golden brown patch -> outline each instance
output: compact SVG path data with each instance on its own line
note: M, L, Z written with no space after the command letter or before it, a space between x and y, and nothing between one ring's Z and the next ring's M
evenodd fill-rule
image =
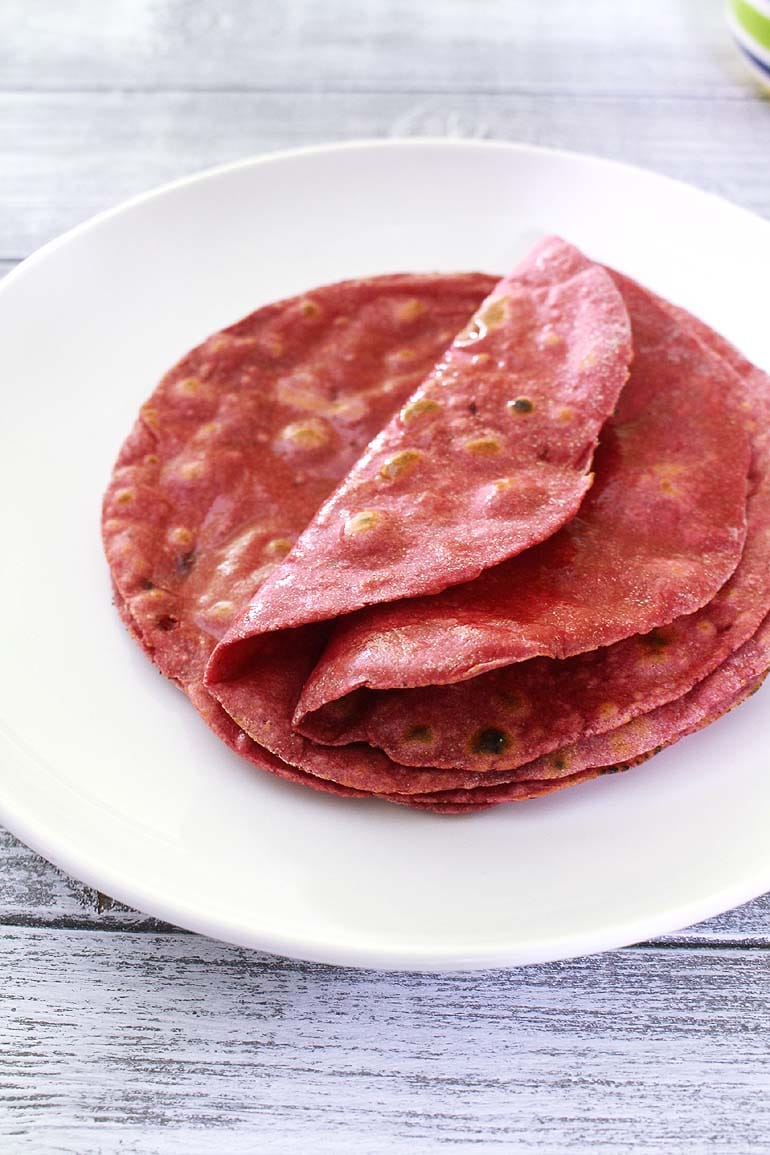
M293 546L293 541L285 537L280 537L269 540L265 547L265 552L268 556L275 557L283 557L287 555Z
M382 466L379 471L379 475L382 479L390 481L406 478L413 473L421 458L420 452L414 449L405 449L391 456Z
M140 414L142 422L153 432L157 432L159 428L159 419L157 411L154 407L146 403L140 409Z
M194 543L194 536L190 529L182 526L178 526L169 530L168 539L172 545L182 548L190 548Z
M437 412L441 410L441 406L439 402L427 397L419 398L405 406L401 413L401 419L405 422L409 422L424 415Z
M329 405L326 397L315 387L315 383L312 378L306 377L295 378L290 377L277 380L275 391L276 399L282 404L301 411L318 412L322 411Z
M167 591L157 588L153 588L142 594L141 599L142 604L147 603L155 604L162 602L168 602L171 600L168 595Z
M620 755L620 759L633 756L636 747L640 741L647 740L650 730L649 722L642 718L638 718L627 723L616 733L610 732L609 737L614 754Z
M325 422L319 419L311 419L304 422L296 422L288 425L280 432L280 439L299 448L307 450L317 449L327 444L329 440L329 432Z
M427 311L427 307L425 303L417 298L412 298L399 306L397 310L397 315L400 320L408 322L416 319L421 316Z
M200 460L190 460L180 464L176 471L177 476L187 481L200 479L206 472L206 465L204 461Z
M380 512L376 510L364 510L350 516L346 521L344 529L345 535L349 537L358 535L369 532L378 526L382 520L382 516Z
M501 450L501 445L499 440L491 434L470 439L464 443L464 449L475 456L489 456L498 454Z
M201 383L199 379L193 376L193 377L184 378L176 382L173 390L178 394L185 397L189 397L197 395L200 391L201 387Z
M681 475L687 470L683 464L674 462L663 462L654 465L652 469L655 474L660 477L673 478Z
M219 600L206 610L206 615L216 620L229 620L233 615L235 610L235 606L233 602L228 600Z
M479 313L478 318L486 331L489 331L500 326L504 322L507 312L507 304L508 298L504 296L494 300Z

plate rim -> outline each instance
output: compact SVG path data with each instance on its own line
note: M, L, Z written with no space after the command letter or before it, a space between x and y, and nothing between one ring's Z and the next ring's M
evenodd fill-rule
M301 157L373 149L385 151L403 148L441 147L449 150L471 148L481 151L498 151L556 157L575 162L589 162L621 171L631 171L643 177L666 183L717 203L752 220L766 225L770 223L757 213L715 192L648 167L597 154L518 141L471 137L414 136L410 137L364 138L270 150L202 169L138 193L94 214L45 242L19 261L0 281L0 294L23 273L45 256L80 234L128 210L177 190L246 169Z
M186 901L167 898L152 885L123 876L109 865L102 865L47 822L36 822L32 808L14 805L14 799L0 793L0 820L9 832L56 867L113 898L168 923L231 944L296 959L339 966L418 972L445 972L521 966L555 961L612 950L647 940L654 940L729 910L765 893L770 887L770 857L766 867L732 885L658 913L615 923L601 934L594 929L542 936L526 944L476 944L466 949L385 948L336 943L330 938L275 933L234 918L200 913ZM438 148L449 151L473 149L561 158L636 174L686 190L769 228L770 222L745 207L688 182L645 167L589 153L521 142L490 139L417 136L359 139L272 150L200 170L141 192L93 215L40 246L7 273L0 284L0 296L51 253L104 222L175 191L244 170L295 159L353 152ZM0 729L0 749L5 757L38 761L18 745L8 733Z

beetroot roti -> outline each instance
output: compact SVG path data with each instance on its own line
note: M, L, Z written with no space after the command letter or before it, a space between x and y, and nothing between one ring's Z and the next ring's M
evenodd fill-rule
M706 326L552 237L501 282L485 276L395 276L334 285L264 308L198 347L164 377L121 452L105 501L104 534L118 608L128 627L160 670L180 684L209 725L235 751L278 776L347 797L370 796L449 815L529 799L638 762L738 703L761 679L767 664L761 624L770 606L770 399L766 379Z
M622 289L631 318L636 359L614 415L606 425L595 461L596 480L578 515L548 541L441 595L392 603L342 617L331 623L291 630L269 614L283 606L277 574L215 652L209 670L209 688L242 729L282 759L322 777L359 789L406 794L480 785L479 775L512 770L583 735L588 724L605 729L666 698L685 691L729 650L729 631L696 630L692 649L685 648L678 684L661 685L659 656L665 636L649 632L709 602L735 569L744 542L749 446L741 415L742 381L728 365L705 348L643 290L624 281ZM535 655L558 659L571 654L585 655L583 662L523 661ZM617 654L611 645L633 637ZM390 756L385 764L372 745Z

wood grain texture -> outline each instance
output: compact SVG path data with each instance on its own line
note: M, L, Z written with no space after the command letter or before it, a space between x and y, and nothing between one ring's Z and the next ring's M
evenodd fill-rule
M709 99L717 94L751 100L741 68L724 32L720 3L710 0L691 0L648 0L624 5L611 0L445 0L339 0L324 4L313 0L221 0L216 4L185 0L71 0L66 4L25 0L5 0L0 9L0 84L7 89L61 90L136 89L157 91L218 89L263 91L414 92L549 92L652 95L684 93Z
M96 928L116 931L129 930L140 932L178 932L174 927L125 906L67 876L26 847L7 832L0 830L0 926L20 926L70 930ZM702 943L713 946L770 947L770 894L698 925L655 941L673 948Z
M178 932L67 878L5 833L0 839L0 1147L7 1155L254 1155L517 1152L743 1153L769 1151L770 896L649 946L556 965L455 976L389 975L289 962ZM58 232L129 196L195 170L271 149L360 137L410 135L498 137L589 151L648 166L719 192L766 215L770 214L770 103L758 97L724 31L720 0L645 0L644 4L575 0L217 0L3 0L0 14L0 274Z
M0 216L0 258L18 258L75 224L129 196L206 167L274 149L365 137L434 135L507 139L587 151L650 167L720 193L756 211L770 214L770 152L759 144L770 137L770 102L709 101L707 116L699 99L689 99L523 95L296 94L266 93L0 93L0 155L4 160L4 211Z
M766 1151L770 1132L767 957L759 952L699 951L628 951L567 963L469 975L389 975L291 963L192 937L12 930L0 932L0 948L7 967L0 1000L0 1135L8 1152L147 1153L333 1152L398 1153L505 1151L642 1151L648 1153Z

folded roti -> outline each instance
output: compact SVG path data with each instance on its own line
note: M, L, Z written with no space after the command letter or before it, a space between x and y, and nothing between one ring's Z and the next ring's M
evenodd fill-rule
M770 504L767 379L718 336L689 315L551 237L501 283L484 276L399 276L341 283L263 308L192 351L163 379L122 450L104 504L104 537L118 608L128 627L160 670L180 684L209 726L232 748L258 766L289 780L348 797L371 796L447 814L535 797L635 763L734 706L756 687L770 661L761 623L770 602Z
M741 641L730 634L740 615L725 599L691 637L679 619L709 603L735 570L744 545L750 448L744 421L742 380L731 366L705 347L643 289L619 277L618 283L631 317L635 354L630 376L594 459L596 479L578 514L547 541L436 596L400 600L348 615L289 629L275 628L273 584L269 584L216 650L209 668L208 688L242 729L280 758L318 777L376 793L418 794L455 786L473 789L484 775L512 770L585 734L587 724L603 729L690 688ZM678 673L676 685L661 680L662 660Z

